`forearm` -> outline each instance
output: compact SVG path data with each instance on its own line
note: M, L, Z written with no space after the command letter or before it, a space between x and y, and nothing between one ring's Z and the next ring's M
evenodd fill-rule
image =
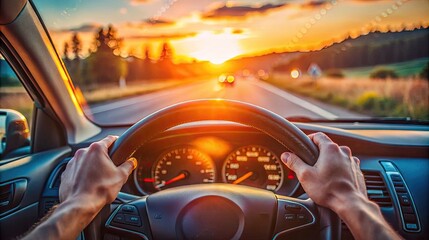
M356 239L363 239L367 240L374 239L402 239L389 225L385 220L381 213L380 209L375 203L371 202L367 199L362 197L353 197L344 204L342 206L335 209L334 210L339 216L347 225L355 238Z
M27 235L21 239L75 239L78 235L92 220L98 212L98 207L92 206L82 202L82 201L73 200L64 202L58 205L49 218L42 222Z

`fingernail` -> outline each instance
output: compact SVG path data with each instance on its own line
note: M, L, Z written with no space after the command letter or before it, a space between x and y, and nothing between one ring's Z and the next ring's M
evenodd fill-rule
M134 157L129 158L127 161L130 161L133 165L133 169L135 169L136 168L138 163L136 158Z
M291 155L289 154L291 153L286 152L281 155L281 159L286 165Z

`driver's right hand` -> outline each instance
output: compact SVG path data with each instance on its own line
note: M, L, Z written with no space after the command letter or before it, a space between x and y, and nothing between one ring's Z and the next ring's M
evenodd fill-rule
M309 138L318 146L320 152L318 160L314 166L308 165L296 155L290 152L286 152L281 155L281 159L290 169L296 173L297 177L305 191L313 201L319 205L329 208L335 211L342 205L352 199L363 199L367 200L366 189L364 178L359 166L360 160L352 155L350 148L345 146L339 146L331 140L328 136L323 133L309 134Z

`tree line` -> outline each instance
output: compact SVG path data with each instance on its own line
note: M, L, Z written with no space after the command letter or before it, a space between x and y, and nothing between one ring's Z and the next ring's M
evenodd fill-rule
M287 62L273 67L273 71L289 71L294 68L299 68L305 71L314 62L323 70L347 68L362 67L386 64L402 62L422 58L429 58L429 52L428 46L429 38L429 29L419 29L414 31L392 32L384 33L376 32L354 39L349 39L341 43L330 46L319 51L304 53L299 57Z
M180 71L180 67L173 63L173 49L170 44L164 42L160 50L159 58L155 61L151 57L149 45L144 45L145 51L143 59L132 56L132 54L126 58L120 56L123 46L123 38L119 37L117 30L112 24L105 27L100 27L95 33L91 48L87 57L82 58L82 41L78 33L74 33L69 41L64 42L63 60L74 83L76 85L83 89L91 89L103 84L117 84L121 78L131 82L142 81L152 79L164 79L187 75L190 75L189 71Z

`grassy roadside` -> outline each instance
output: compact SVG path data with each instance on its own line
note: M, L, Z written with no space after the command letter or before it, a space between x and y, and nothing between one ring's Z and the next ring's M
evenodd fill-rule
M301 95L310 97L324 102L343 107L350 110L374 116L383 117L409 117L420 120L429 120L429 90L428 81L419 79L376 80L367 78L352 78L344 79L322 78L314 81L308 77L304 76L298 79L292 79L289 75L283 74L274 74L266 81L278 87Z

